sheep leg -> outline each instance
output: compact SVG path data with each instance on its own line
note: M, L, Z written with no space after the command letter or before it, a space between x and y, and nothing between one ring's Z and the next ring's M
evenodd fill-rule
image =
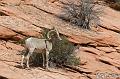
M48 57L49 59L49 52L50 51L46 50L46 68L48 71L48 65L49 61Z
M29 62L30 54L28 52L27 59L27 68L29 68Z
M44 53L42 53L43 61L43 68L45 65L45 58Z
M23 64L25 56L23 55L22 54L22 58L21 65L23 69Z
M29 66L29 59L32 54L34 50L34 48L33 48L31 49L30 49L28 54L27 57L27 68L31 68Z

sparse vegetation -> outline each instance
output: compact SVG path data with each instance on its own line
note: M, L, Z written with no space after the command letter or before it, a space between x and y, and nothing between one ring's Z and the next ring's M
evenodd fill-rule
M52 36L53 41L52 39L53 44L53 48L51 52L50 53L49 57L49 61L55 64L54 66L60 65L64 65L62 64L67 65L75 65L73 66L78 65L79 65L80 61L80 59L75 57L74 53L73 52L74 48L74 44L70 42L63 36L62 35L62 40L60 40L55 37L57 35L52 35L53 37ZM33 59L34 64L39 65L42 63L42 58L40 57L42 57L40 53L36 53L38 54L34 55L35 58L33 58L34 60ZM48 31L49 30L45 30L45 33L44 31L43 35L46 39L46 35ZM41 51L44 52L46 51ZM49 63L50 64L51 66L51 63Z
M69 22L76 25L81 28L88 29L89 29L93 26L97 26L97 25L99 21L99 17L97 16L101 13L102 9L101 8L97 8L95 2L94 4L94 0L80 0L79 3L80 4L70 3L67 8L69 16Z
M50 61L55 63L58 64L72 65L79 65L80 61L80 59L75 57L74 52L73 54L74 47L73 43L71 43L64 37L62 37L62 41L56 40L54 40L53 47L53 49L50 54Z

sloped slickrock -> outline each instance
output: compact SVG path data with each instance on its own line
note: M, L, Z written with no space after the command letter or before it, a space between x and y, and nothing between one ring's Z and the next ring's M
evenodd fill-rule
M0 23L1 25L10 29L16 32L26 36L40 36L40 34L42 30L42 29L39 28L35 26L30 24L30 23L24 21L24 20L16 18L17 17L14 17L10 16L12 17L8 16L1 16L0 19Z
M11 50L15 50L19 51L24 50L24 47L23 47L19 45L17 45L13 43L7 42L5 46L8 48L11 48Z
M9 5L20 5L21 1L22 0L1 0L0 2L5 3Z
M82 51L87 52L89 52L96 55L100 56L104 54L104 52L99 50L92 47L82 47L78 48Z
M17 62L21 60L21 56L17 56L18 53L21 53L18 51L21 51L25 48L19 45L14 44L14 43L3 41L5 40L0 40L0 63L1 61L5 62L3 61L8 61L9 63L15 61L13 62ZM0 71L0 73L1 73L1 72Z
M106 57L102 56L104 57L99 57L99 60L110 64L115 66L118 67L120 66L120 62L117 60L113 60L107 57Z
M58 15L56 16L62 15L63 17L67 17L66 12L68 12L64 10L63 6L67 6L66 5L64 5L71 2L77 3L79 0L74 1L70 0L71 1L65 0L54 0L55 2L56 3L51 3L50 4L51 0L26 0L26 4L28 4L36 6L36 7L45 11L49 13L52 13L54 15ZM119 17L120 12L113 10L111 8L104 6L103 9L103 13L101 17L100 16L101 20L101 23L99 24L108 29L117 30L115 31L120 31L120 27L119 29L120 23L119 25L120 22L119 21L120 15ZM64 4L61 3L63 2L64 3L66 3ZM111 19L113 20L110 20Z
M17 8L17 5L16 7L10 6L3 6L5 7L1 6L0 7L1 12L2 12L10 16L14 16L20 19L25 20L25 21L30 23L31 24L38 26L47 28L51 28L49 25L41 23L41 22L36 20L34 17L35 16L30 16L21 11ZM33 11L32 11L33 13L35 12ZM19 7L19 6L18 5L18 7Z
M3 39L7 38L11 38L17 34L18 33L16 33L13 31L9 29L2 26L0 26L0 38L5 38Z
M117 52L113 52L109 53L106 53L103 55L112 59L118 60L119 62L120 58L119 60L120 54Z
M23 11L29 9L33 14L29 14L31 15L23 13L22 14L22 9L21 11L16 8L10 7L11 8L5 7L1 7L0 9L2 9L6 11L7 12L8 10L8 14L11 13L11 9L12 11L13 9L12 15L16 15L14 16L19 15L16 17L19 17L25 20L26 20L31 23L40 27L51 28L51 26L53 26L57 27L60 32L61 33L69 37L71 41L78 43L93 43L93 44L95 43L99 45L109 45L118 46L120 43L120 39L118 39L120 36L120 35L116 33L111 31L99 32L97 33L89 31L82 31L77 29L71 28L68 26L72 26L59 19L54 16L51 16L51 14L48 14L42 11L40 11L38 10L40 9L37 9L33 8L32 6L28 8L26 7L27 8L23 8L22 7ZM38 11L40 12L39 16L41 16L36 18L37 15L33 13L35 13L34 9L35 10L37 11L36 12ZM66 29L62 29L63 26ZM29 18L33 17L32 20ZM17 9L17 11L14 11L15 10ZM46 21L47 19L49 20L47 21ZM57 20L56 21L56 22L53 21ZM46 17L47 15L48 17ZM47 18L51 18L49 19ZM19 12L21 13L18 13ZM30 17L27 17L28 16ZM45 19L42 19L43 18ZM50 25L51 24L53 25ZM60 26L62 27L59 27ZM111 35L112 34L114 35Z
M17 36L15 36L11 38L17 41L20 40L24 40L26 36L19 34L15 35ZM39 37L39 36L38 35L38 37Z
M109 45L118 46L120 43L119 39L118 39L120 35L116 33L110 31L104 32L98 32L97 34L93 32L85 31L80 32L80 30L76 29L76 30L73 28L68 27L71 25L67 24L61 20L56 18L56 17L49 15L51 14L47 14L44 12L38 10L40 9L36 9L32 7L27 7L29 8L25 7L27 8L21 8L25 10L29 9L31 13L30 16L34 17L32 20L32 24L39 25L40 27L44 27L48 28L49 27L54 26L58 28L59 28L60 33L61 33L67 36L71 39L72 39L71 41L75 42L76 40L76 43L93 43L93 44L95 43L99 45L99 44L102 45ZM38 15L42 17L38 17L35 13L34 15L35 11L33 10L35 10L41 13L41 14ZM27 20L31 23L31 20L28 19L24 17L20 16L21 17ZM62 29L63 26L65 29ZM56 21L56 22L53 21L57 20ZM84 40L84 41L82 40L83 38ZM58 26L60 25L61 27ZM29 15L28 13L27 15ZM15 14L16 16L16 13ZM46 17L47 16L49 17ZM47 20L49 21L46 21ZM111 35L112 34L114 35Z
M68 35L69 37L71 37L70 40L77 43L81 43L81 39L84 39L82 40L84 44L84 41L87 43L90 42L94 43L94 40L96 44L96 40L98 44L101 43L101 44L106 45L108 44L108 45L115 45L115 46L118 46L120 44L119 42L120 40L119 39L120 38L120 35L111 31L108 31L106 32L105 30L104 32L99 32L98 34L94 35L92 37L89 37L90 35L87 36L86 34L84 38L84 35L82 36L82 34L81 33L76 33L76 32L74 32L72 34L71 33L69 33L69 35L65 33L64 32L70 32L67 29L64 29L64 32L60 30L60 32L64 33L65 35ZM57 6L57 4L56 3L50 4L49 1L48 2L41 0L39 2L38 0L29 0L27 4L32 4L32 5L35 5L38 9L40 9L50 14L52 13L53 15L56 15L58 16L62 14L61 8L63 5L60 6ZM107 18L108 16L111 17L112 20L115 20L109 23L110 24L111 23L115 24L113 25L112 24L110 25L112 27L116 26L116 25L119 26L119 22L118 21L119 21L119 12L117 12L109 8L106 7L104 7L104 11L105 13L102 14L104 15L103 17L101 17L101 19L103 22L107 22L103 20L102 18ZM104 27L108 26L108 24L105 24L101 22L101 25L103 25L104 24ZM66 0L62 0L62 2L65 2L66 3ZM113 14L112 16L111 13L108 12L111 11ZM114 19L112 19L112 17L116 17L116 19L114 18ZM58 22L57 23L60 23L59 25L62 23ZM56 2L60 2L61 0ZM69 36L69 35L73 35L73 36ZM65 12L63 12L63 15ZM116 29L113 29L113 30L116 30ZM66 24L65 26L67 26ZM72 29L71 31L73 31ZM115 13L115 16L114 13ZM109 14L109 15L106 14ZM54 24L54 23L51 23ZM70 28L69 28L70 31ZM106 16L104 17L104 16ZM116 22L118 22L116 23ZM117 30L119 30L117 29ZM77 34L79 34L77 35ZM85 40L83 41L83 40ZM59 3L60 4L60 3ZM53 8L54 8L54 9ZM61 13L61 14L60 13ZM44 16L43 16L44 17ZM117 16L118 16L118 17ZM109 18L108 18L109 19ZM58 26L58 25L57 25ZM119 28L119 27L118 27ZM108 28L109 29L109 28ZM112 28L111 28L112 29ZM63 29L62 29L63 30ZM84 34L84 33L83 34ZM116 42L115 42L116 41ZM98 42L99 42L99 43ZM117 44L117 45L116 45Z
M104 10L104 15L100 17L101 19L101 25L107 29L116 31L117 33L117 31L120 32L120 26L119 28L120 24L120 19L119 21L120 17L120 15L119 17L120 12L114 10L108 7L105 7Z
M75 56L80 57L81 61L81 67L84 68L89 71L92 71L93 74L95 74L99 72L105 72L114 73L112 72L116 73L120 73L118 68L116 67L119 67L119 63L118 60L114 60L106 56L100 55L102 56L94 55L94 54L89 52L88 54L87 50L85 53L85 51L81 49L81 51L77 53L77 55ZM103 60L103 62L101 61L98 60ZM106 61L107 62L109 63L107 65ZM105 60L106 62L104 62Z
M52 69L51 67L50 71L46 71L46 70L40 67L32 68L30 69L32 70L22 69L21 68L20 64L21 60L21 56L20 55L16 55L18 54L18 49L20 52L23 48L22 46L14 44L15 43L5 42L6 41L0 40L0 75L3 76L4 76L10 79L35 79L33 78L40 79L62 79L60 78L65 79L80 79L78 78L82 77L82 75L76 72L76 73L71 72L67 71L63 71L62 69ZM5 48L1 48L2 45ZM2 43L4 42L4 44Z
M96 28L92 28L89 32L89 30L78 29L77 26L74 26L63 20L59 17L63 17L68 18L67 11L68 10L64 9L69 2L73 2L77 4L77 0L0 0L0 4L3 3L5 4L0 6L0 39L0 51L0 75L4 76L8 78L17 79L47 79L96 79L96 73L101 72L115 73L120 74L120 12L114 10L106 6L104 6L104 12L102 16L100 16L101 21L98 27ZM34 37L42 37L41 32L43 31L42 27L43 28L51 29L53 26L57 28L60 33L68 38L68 40L80 46L78 50L77 48L76 55L78 57L80 57L80 64L77 68L86 72L92 72L90 73L79 73L75 71L74 72L61 69L53 69L51 68L52 71L48 72L41 68L33 67L32 66L31 70L22 69L20 68L21 56L16 54L20 53L20 51L24 50L24 47L19 44L18 45L19 40L23 41L22 40L27 37L33 36ZM17 41L16 45L13 41Z
M117 50L111 47L98 47L96 48L107 53L113 52L117 52L115 51Z

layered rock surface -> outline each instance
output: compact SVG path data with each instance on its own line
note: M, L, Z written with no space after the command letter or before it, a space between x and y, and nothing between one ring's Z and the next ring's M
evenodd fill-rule
M64 5L70 2L66 0L0 0L0 40L0 71L0 75L5 76L8 78L13 79L33 79L34 75L37 79L85 79L93 78L91 79L96 79L96 73L101 72L105 73L104 72L120 74L120 12L118 12L108 7L104 6L104 13L101 17L100 15L101 21L98 27L91 30L91 31L79 29L75 26L73 26L63 20L59 18L60 16L65 17L67 17L66 12L66 10L62 7L67 5ZM77 49L76 54L77 57L80 57L81 61L81 63L79 67L81 71L88 72L92 72L88 74L83 73L64 71L60 69L57 73L58 70L52 69L52 71L56 71L54 72L47 72L42 69L38 70L38 68L33 68L32 71L28 71L23 69L16 68L17 65L20 65L21 57L21 56L17 54L25 48L19 44L15 43L15 41L19 41L27 37L41 37L41 34L43 30L43 28L51 29L53 26L57 28L58 28L59 32L67 37L69 41L79 45L79 49ZM41 74L36 74L38 73L43 73ZM69 1L73 1L75 0L71 0ZM15 73L18 72L18 74Z

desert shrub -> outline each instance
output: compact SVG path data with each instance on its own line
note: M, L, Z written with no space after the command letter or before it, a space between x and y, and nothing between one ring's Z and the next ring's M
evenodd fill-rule
M36 53L38 52L34 53L33 54L31 58L31 62L32 62L34 66L42 66L43 62L42 54L40 53ZM44 52L45 52L45 51L44 50Z
M52 62L61 65L59 64L72 65L78 65L80 63L80 59L75 57L75 56L73 52L74 48L74 44L70 42L63 36L62 39L62 41L61 41L57 39L54 40L53 44L53 48L50 54L50 61Z
M100 13L101 15L102 9L101 8L97 8L95 3L94 0L79 0L78 4L72 3L67 4L68 6L64 8L67 9L68 18L70 19L67 19L70 23L76 25L81 28L88 29L89 29L93 26L97 26L98 23L100 19L99 18Z

